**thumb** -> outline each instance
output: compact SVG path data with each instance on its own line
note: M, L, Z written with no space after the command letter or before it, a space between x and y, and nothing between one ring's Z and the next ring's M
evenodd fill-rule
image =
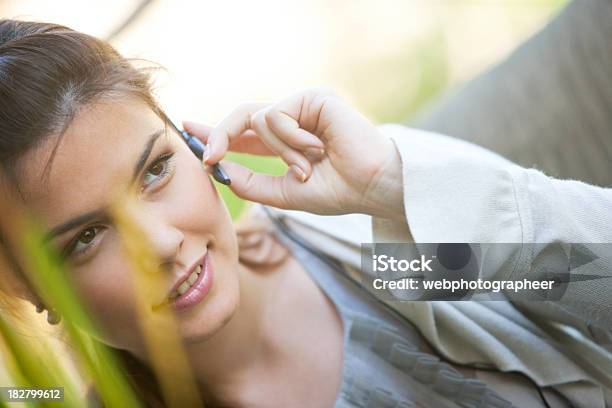
M292 209L291 204L283 192L283 183L291 183L300 184L295 178L288 173L283 176L275 176L253 172L249 169L237 163L225 160L222 160L221 164L229 176L232 181L229 187L236 195L243 199L283 209Z
M200 139L202 142L207 143L209 134L212 127L207 125L195 122L189 121L182 121L183 127L184 130Z

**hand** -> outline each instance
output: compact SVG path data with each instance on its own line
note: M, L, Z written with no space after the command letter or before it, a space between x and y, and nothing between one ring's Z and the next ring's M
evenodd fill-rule
M263 155L278 155L290 168L284 176L274 176L256 173L236 163L224 160L220 163L231 177L231 190L241 198L281 208L306 211L318 214L362 213L389 218L404 218L400 158L393 142L358 112L332 93L316 89L299 93L275 104L246 104L237 108L214 128L192 122L183 122L184 128L208 144L203 163L210 165L218 163L228 150Z

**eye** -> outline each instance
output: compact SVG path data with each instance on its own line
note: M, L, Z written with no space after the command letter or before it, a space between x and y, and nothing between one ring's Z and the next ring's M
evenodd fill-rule
M169 154L163 154L160 156L148 167L143 176L142 191L144 191L149 188L158 184L169 175L171 174L173 169L172 162L173 154L167 153Z
M79 243L88 244L92 242L96 235L97 231L95 227L91 227L80 233L78 241Z
M107 228L102 226L92 226L86 228L79 233L69 245L66 249L65 254L67 256L74 257L82 255L92 249L101 238L101 233Z

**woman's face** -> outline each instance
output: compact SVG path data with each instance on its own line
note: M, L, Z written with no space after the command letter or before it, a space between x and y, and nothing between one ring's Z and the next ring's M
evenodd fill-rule
M209 290L200 290L205 296L176 312L181 334L187 342L197 342L211 336L230 319L237 307L239 296L237 243L231 219L210 178L201 163L171 128L165 131L163 121L143 103L131 100L118 103L96 102L79 113L62 139L46 178L42 177L47 160L57 141L53 136L22 159L23 177L22 188L27 203L39 213L50 230L56 232L52 242L66 254L71 277L79 294L96 319L110 345L137 352L144 347L138 326L132 278L133 274L116 229L97 212L108 204L111 194L136 182L140 207L135 220L144 231L163 265L163 280L168 292L187 277L189 269L195 270L200 260L208 258L210 269L193 287L206 287L206 279L213 278ZM149 299L151 306L161 304L165 299ZM189 288L181 297L184 303L185 297L195 297Z

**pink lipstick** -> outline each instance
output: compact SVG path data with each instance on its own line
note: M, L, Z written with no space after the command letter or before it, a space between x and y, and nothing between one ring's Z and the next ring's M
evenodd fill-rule
M176 310L183 310L192 307L201 301L209 291L213 282L213 270L209 255L211 251L207 251L207 253L193 269L191 273L173 292L175 296L171 300L172 307Z

